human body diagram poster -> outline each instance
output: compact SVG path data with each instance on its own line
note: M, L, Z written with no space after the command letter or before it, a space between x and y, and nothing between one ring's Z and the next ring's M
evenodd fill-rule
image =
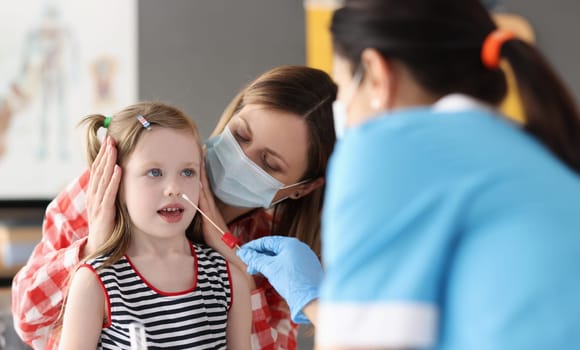
M45 0L20 0L4 7L0 14L0 75L0 200L51 199L87 167L84 142L85 129L77 125L84 116L96 113L107 115L135 102L137 97L137 0Z

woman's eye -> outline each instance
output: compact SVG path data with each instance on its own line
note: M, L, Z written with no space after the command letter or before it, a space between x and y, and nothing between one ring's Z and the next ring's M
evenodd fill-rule
M262 160L264 165L266 168L266 169L274 172L278 172L280 171L280 167L271 159L266 155L264 155Z
M235 138L243 142L249 142L250 140L250 138L249 133L241 128L237 128L235 132Z
M148 171L147 175L153 177L157 177L162 176L162 173L160 169L156 168Z
M195 175L195 171L192 169L185 169L182 171L182 175L188 177L194 177Z

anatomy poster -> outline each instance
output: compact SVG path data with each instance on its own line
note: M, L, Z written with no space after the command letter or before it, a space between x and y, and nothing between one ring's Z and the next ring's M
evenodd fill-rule
M87 167L85 156L84 128L77 125L85 115L97 113L107 115L135 102L137 98L137 0L43 0L20 0L5 5L0 13L0 85L0 200L51 199Z

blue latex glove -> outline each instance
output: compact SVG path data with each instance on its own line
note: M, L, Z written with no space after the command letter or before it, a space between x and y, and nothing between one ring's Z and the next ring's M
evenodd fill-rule
M238 250L237 255L248 266L247 273L252 274L261 273L268 279L270 283L286 301L289 305L292 319L296 323L310 323L302 311L307 304L318 297L319 287L323 276L323 272L320 262L313 251L307 245L295 238L279 236L268 236L250 242L244 245Z

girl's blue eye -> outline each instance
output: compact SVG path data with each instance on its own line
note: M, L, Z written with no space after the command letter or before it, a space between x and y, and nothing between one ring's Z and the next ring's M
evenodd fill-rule
M148 171L147 175L149 176L156 177L162 176L162 173L160 169L155 168Z
M193 177L195 175L195 171L192 169L185 169L182 171L182 175L188 177Z

